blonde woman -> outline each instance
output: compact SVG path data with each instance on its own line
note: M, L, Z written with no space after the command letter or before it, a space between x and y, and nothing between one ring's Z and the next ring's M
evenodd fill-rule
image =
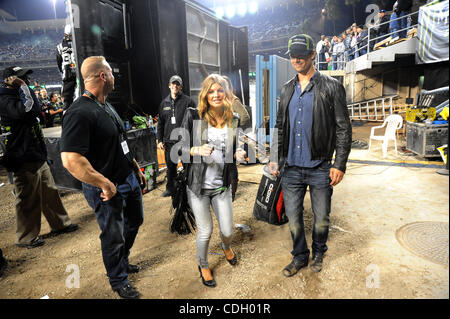
M231 182L237 171L236 160L242 160L246 153L236 147L236 134L239 123L239 116L233 113L225 79L217 74L211 74L204 80L198 99L198 109L188 108L185 114L182 126L189 134L189 138L185 138L185 143L183 149L184 154L190 154L189 159L183 158L187 174L187 195L189 204L195 216L196 224L198 232L196 241L197 251L198 267L203 284L209 287L215 287L216 283L208 263L208 248L213 228L212 215L210 211L211 206L218 221L224 254L227 261L232 265L237 264L237 257L231 246L232 237L234 229L231 188Z
M248 113L246 109L243 105L240 100L234 93L233 87L231 81L228 77L223 75L222 77L227 81L228 88L227 90L229 95L229 99L232 103L231 107L232 107L233 112L237 112L239 114L240 118L240 128L241 126L244 130L245 129L251 126L249 113Z

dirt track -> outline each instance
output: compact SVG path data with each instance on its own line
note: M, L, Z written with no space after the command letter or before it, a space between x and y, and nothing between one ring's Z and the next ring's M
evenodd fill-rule
M130 260L141 267L141 272L130 276L131 281L140 291L144 298L439 298L449 298L449 279L448 266L436 264L411 254L395 240L395 231L404 224L417 221L428 220L448 222L448 208L449 196L448 191L448 178L437 175L434 169L414 169L350 164L344 182L334 190L328 250L322 272L317 274L305 269L292 278L282 277L281 269L290 262L291 241L288 226L270 226L251 217L261 166L240 167L240 184L234 207L235 224L248 224L252 230L246 234L236 229L234 247L239 257L239 264L234 269L225 261L220 245L217 223L215 223L210 248L210 261L218 286L213 290L202 285L196 268L195 251L195 235L180 237L169 233L169 199L160 197L164 184L144 196L145 218L131 253ZM93 213L81 194L74 193L63 196L63 202L74 222L80 224L80 229L73 233L47 239L44 246L32 250L14 246L15 230L12 189L3 170L0 179L6 185L0 188L0 244L10 265L0 281L0 298L40 298L46 294L51 298L119 298L110 289L101 256L98 226ZM76 264L80 271L80 288L66 288L66 279L72 272L66 272L66 267ZM311 244L312 213L308 193L305 202L305 220L308 243ZM43 218L41 235L51 231ZM400 185L391 183L399 179L403 181ZM378 281L370 280L378 272ZM410 187L417 184L424 187Z

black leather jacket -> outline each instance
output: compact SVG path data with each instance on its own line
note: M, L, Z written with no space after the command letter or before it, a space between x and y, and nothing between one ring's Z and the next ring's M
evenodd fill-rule
M344 87L336 80L317 71L317 74L310 80L313 84L314 97L313 106L313 117L310 146L311 160L331 160L334 152L336 150L335 161L332 167L344 172L346 169L346 165L351 148L352 134L352 129L346 101L346 93ZM294 89L297 82L297 76L284 85L281 91L276 124L275 128L278 128L278 134L273 137L271 157L271 161L278 163L282 166L287 158L289 147L290 122L289 115L289 104L294 92Z
M182 136L183 142L174 146L180 145L181 147L178 152L182 159L183 165L187 172L187 184L192 192L198 196L201 194L202 187L207 166L202 157L198 156L190 157L190 150L192 146L200 146L208 143L208 138L207 134L208 124L205 120L200 120L197 108L188 108L185 113L182 125L183 132L188 132L189 136ZM229 134L227 138L226 155L226 162L224 166L223 175L224 181L223 186L229 187L233 179L237 177L237 171L236 160L234 157L236 150L236 136L240 123L240 119L238 113L234 113L231 125L229 128Z
M181 125L186 109L190 107L195 108L196 106L194 101L188 96L181 92L179 93L174 102L170 94L161 102L159 110L159 117L157 131L157 136L158 142L171 143L173 144L177 141L171 141L170 138L172 131ZM171 123L171 116L175 116L176 120L176 124ZM172 102L174 103L172 106Z

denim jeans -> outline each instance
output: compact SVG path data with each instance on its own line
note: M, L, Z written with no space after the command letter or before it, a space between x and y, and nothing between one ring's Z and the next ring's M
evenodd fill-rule
M124 183L117 186L117 192L115 196L108 201L103 201L100 196L102 189L83 183L82 186L84 195L88 203L94 210L101 232L100 237L103 260L111 286L113 290L117 289L129 283L127 274L128 258L140 226L143 222L143 216L142 193L137 179L133 172L126 179Z
M212 216L210 210L211 205L216 217L220 230L220 234L222 241L222 249L226 250L230 249L231 242L234 231L234 227L232 203L232 190L230 186L226 191L219 193L213 190L202 190L201 196L198 196L187 187L187 195L189 204L194 214L198 232L196 241L197 247L197 257L200 267L205 268L209 267L207 256L208 254L208 248L213 228Z
M406 38L407 36L407 32L406 28L408 27L408 20L405 16L409 14L409 12L407 11L403 11L399 13L399 18L401 18L399 21L399 28L400 30L404 29L406 30L400 31L398 32L398 36L401 38Z
M333 189L330 185L331 180L329 176L331 165L329 161L325 161L315 168L286 167L282 177L282 187L286 213L289 220L289 226L293 243L293 249L291 253L297 262L307 262L309 257L310 251L308 248L305 233L303 214L304 208L303 203L307 188L309 186L312 209L314 214L314 221L312 239L312 248L313 254L319 255L323 255L327 250L326 242L328 238L329 226L329 219Z

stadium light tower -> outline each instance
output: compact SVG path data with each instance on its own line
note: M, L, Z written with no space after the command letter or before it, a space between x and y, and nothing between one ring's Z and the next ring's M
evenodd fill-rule
M233 18L236 12L236 8L232 5L230 5L226 7L226 16L231 19L232 18Z
M249 5L248 10L250 14L255 14L258 10L258 5L257 1L251 1Z
M215 9L215 13L217 18L222 19L224 15L224 11L223 7L219 7Z
M58 0L51 0L51 1L53 5L53 7L55 19L57 19L56 12L56 1Z
M247 11L247 5L245 3L241 3L240 5L239 3L237 10L238 8L238 14L242 17L246 15Z

